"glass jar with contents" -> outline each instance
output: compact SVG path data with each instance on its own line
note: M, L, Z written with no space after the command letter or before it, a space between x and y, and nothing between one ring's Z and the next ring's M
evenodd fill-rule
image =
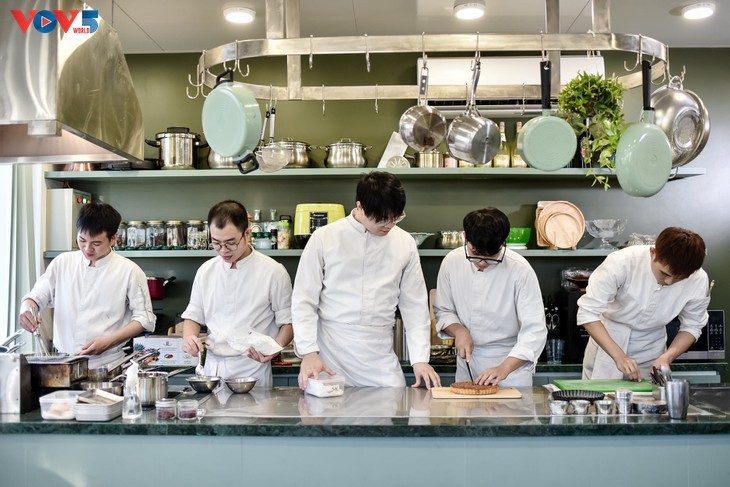
M167 398L163 398L156 400L155 404L156 414L157 420L161 421L165 421L174 420L177 415L176 411L177 407L177 402L175 399Z
M187 249L190 250L206 250L208 247L208 241L205 229L204 222L200 220L188 220L186 223Z
M179 419L184 420L193 420L197 418L198 406L198 400L186 399L178 401L177 410L177 414Z
M166 243L166 233L165 222L158 220L147 221L146 236L146 246L152 250L160 250Z
M127 232L127 222L121 221L117 233L117 239L116 244L114 247L115 250L122 250L126 248Z
M271 236L270 232L256 232L256 236L254 239L254 248L257 250L271 250Z
M126 249L136 249L145 247L146 243L146 224L142 221L129 221L127 228Z
M166 246L174 250L182 250L186 248L187 244L187 238L184 225L183 227L182 221L172 220L167 222L166 227Z
M277 223L277 249L282 250L287 250L291 248L291 236L290 232L291 224L291 216L287 215L282 215L280 219Z

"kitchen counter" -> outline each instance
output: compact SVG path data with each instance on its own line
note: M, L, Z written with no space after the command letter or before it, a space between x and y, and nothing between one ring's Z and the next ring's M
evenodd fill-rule
M144 484L193 485L212 481L239 484L244 471L248 482L301 481L312 475L318 485L341 485L344 477L349 485L483 485L485 470L496 483L557 485L567 470L555 466L569 462L571 475L592 476L597 468L621 461L623 475L654 485L725 485L730 472L730 411L724 403L702 402L714 395L706 393L693 401L687 421L672 421L666 416L550 416L547 409L548 391L539 387L521 389L522 399L433 399L428 390L407 388L347 388L343 397L317 398L288 387L234 395L226 389L211 395L196 394L207 414L201 420L157 422L154 411L146 411L140 420L91 423L41 420L39 410L20 415L0 415L0 467L9 486L94 485L128 485L129 475L107 476L129 465ZM654 458L671 458L662 469L647 468L646 457L650 450ZM211 462L212 468L197 469L187 466L186 461ZM586 485L570 481L561 485Z

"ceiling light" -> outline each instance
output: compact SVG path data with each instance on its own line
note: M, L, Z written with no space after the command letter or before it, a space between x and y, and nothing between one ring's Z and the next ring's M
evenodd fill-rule
M686 6L681 9L682 16L687 19L692 19L692 20L705 18L709 17L713 15L715 11L715 4L712 2L700 2L702 3L697 3Z
M485 14L486 6L484 0L455 0L453 10L456 17L463 20L469 20L481 18Z
M226 6L223 11L225 19L230 22L235 23L241 24L250 23L254 20L256 15L256 11L252 9L247 7L237 6Z

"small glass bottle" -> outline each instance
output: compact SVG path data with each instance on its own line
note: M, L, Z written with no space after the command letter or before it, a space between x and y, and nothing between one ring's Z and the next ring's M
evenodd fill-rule
M519 134L522 129L523 124L520 120L516 124L516 133L515 144L513 145L512 156L512 167L519 168L527 168L528 166L526 162L522 157L517 149L517 138Z
M505 122L499 122L500 138L500 145L498 150L492 161L492 166L496 168L505 168L510 167L510 153L509 149L507 145L505 131Z
M277 249L282 250L287 250L291 248L291 216L287 215L282 215L280 219L277 223Z
M261 219L261 210L259 209L254 209L254 213L253 218L251 222L251 226L252 232L262 232L263 230Z
M117 239L116 244L114 247L115 250L122 250L126 248L127 232L127 222L121 221L117 233Z
M278 213L277 209L270 209L269 211L270 213L270 217L268 221L263 222L263 231L271 231L272 228L276 228L277 222L277 217L278 219L277 213Z
M146 245L149 249L158 250L162 248L166 243L166 230L164 222L159 220L153 220L148 222L147 221L146 236Z
M271 248L272 250L276 250L278 247L278 231L276 227L276 221L274 227L270 229L270 234Z
M132 365L127 369L124 390L122 414L123 419L129 419L133 420L142 417L142 406L138 390L139 381L138 378L139 368L137 364L132 361Z

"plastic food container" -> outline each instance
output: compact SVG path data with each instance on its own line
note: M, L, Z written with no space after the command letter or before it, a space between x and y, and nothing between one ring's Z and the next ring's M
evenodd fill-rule
M343 376L336 375L332 376L326 373L320 373L319 379L309 379L305 392L306 393L319 397L332 397L344 395L345 379Z
M174 399L167 398L158 399L155 403L156 413L157 420L174 420L177 416L176 410L177 406L177 401Z
M78 396L85 391L74 391L60 390L39 398L42 418L50 420L71 420L75 419L74 406L76 404Z
M177 410L178 418L182 420L194 420L197 418L198 408L198 401L193 399L187 400L179 400Z

